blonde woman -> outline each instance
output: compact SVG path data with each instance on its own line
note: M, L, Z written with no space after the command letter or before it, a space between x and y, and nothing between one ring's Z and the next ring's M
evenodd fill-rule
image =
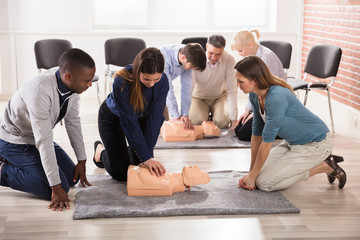
M238 32L234 34L231 44L231 49L238 52L241 57L244 57L254 55L259 57L267 66L270 70L273 75L278 77L286 81L286 74L283 69L282 63L275 53L268 48L259 44L258 39L260 38L260 34L258 30L244 30ZM245 112L241 115L239 119L238 124L235 130L236 134L240 140L246 141L250 141L251 136L252 114L252 108L250 102L249 102L245 109Z
M235 67L235 76L242 91L249 94L249 98L254 111L253 124L251 140L251 162L249 174L239 180L239 186L253 191L256 187L264 191L274 191L284 189L300 181L304 181L315 174L326 173L331 184L337 177L339 182L338 187L343 188L346 182L346 172L336 164L344 159L340 157L331 155L333 142L332 135L323 121L307 109L296 97L290 85L279 78L272 75L269 69L259 57L249 56L237 63ZM285 140L279 145L271 149L273 142L277 134Z

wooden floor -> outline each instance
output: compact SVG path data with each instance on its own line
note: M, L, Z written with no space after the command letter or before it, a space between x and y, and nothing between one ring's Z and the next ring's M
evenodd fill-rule
M76 188L71 189L70 194L71 202L71 209L64 212L54 212L47 209L48 201L42 200L25 193L12 190L4 187L0 187L0 239L49 239L53 240L62 239L172 239L217 239L360 239L360 133L343 127L337 123L335 137L334 154L345 156L345 162L341 166L346 170L348 178L347 184L343 190L339 190L336 184L328 184L325 174L316 175L307 181L298 183L281 192L301 210L301 214L257 215L207 216L183 217L145 218L94 219L88 220L72 220L76 195ZM155 157L164 164L168 171L180 172L184 164L197 165L206 171L227 169L248 170L250 154L249 149L216 149L212 150L155 150ZM98 105L95 100L82 99L81 106L81 114L87 154L88 158L87 169L87 174L105 174L105 170L95 168L91 160L93 153L93 142L98 139L97 124L97 113ZM55 140L75 159L67 138L65 127L57 126L55 130ZM0 102L2 112L6 102Z

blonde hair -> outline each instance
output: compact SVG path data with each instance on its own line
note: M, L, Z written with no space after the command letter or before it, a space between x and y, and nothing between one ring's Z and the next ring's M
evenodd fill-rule
M295 96L295 94L291 86L286 82L284 80L272 75L269 69L263 61L259 57L255 56L248 56L240 61L235 65L235 69L242 75L246 78L252 81L257 81L258 88L262 90L274 85L283 86L281 87L288 88Z
M245 30L235 33L234 35L231 42L231 48L234 52L235 51L246 45L251 42L252 43L257 43L259 38L260 38L260 34L258 30Z

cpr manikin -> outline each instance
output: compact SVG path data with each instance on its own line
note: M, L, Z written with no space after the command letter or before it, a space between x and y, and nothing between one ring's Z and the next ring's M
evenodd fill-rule
M128 169L127 184L127 192L128 196L170 196L176 192L184 192L186 188L190 190L190 187L195 185L204 184L210 182L210 178L208 174L196 166L184 166L182 173L175 173L167 172L162 176L158 177L154 174L153 176L147 168L131 165L130 165Z
M195 141L199 139L202 139L204 135L207 136L220 136L220 129L211 121L205 121L200 125L195 126L193 130L186 130L182 121L178 120L173 120L171 121L165 121L162 126L160 131L161 135L165 142L176 142Z

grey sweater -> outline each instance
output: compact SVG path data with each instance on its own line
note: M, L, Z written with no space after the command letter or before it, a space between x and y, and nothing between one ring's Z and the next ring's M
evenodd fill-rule
M0 119L0 138L5 141L16 144L28 144L35 145L39 151L42 164L50 186L54 186L61 183L53 142L53 135L52 130L55 126L58 117L60 112L59 99L57 88L56 71L59 69L56 67L42 73L26 81L23 85L10 99L2 117ZM79 95L75 93L69 97L67 111L64 117L65 126L72 146L78 161L81 160L86 160L86 156L80 122L79 109Z

